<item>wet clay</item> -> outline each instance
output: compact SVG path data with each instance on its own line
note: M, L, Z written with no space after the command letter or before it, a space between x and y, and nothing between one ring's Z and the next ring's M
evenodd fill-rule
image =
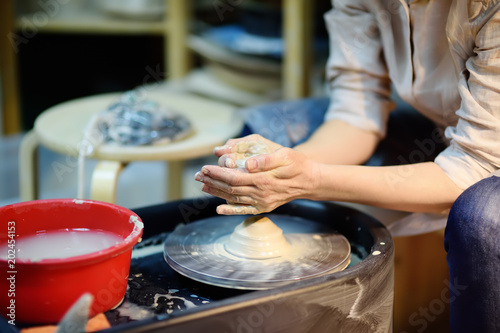
M253 216L246 219L235 228L225 245L225 249L230 253L236 256L249 259L265 259L281 257L287 254L290 250L290 245L285 238L281 229L272 222L268 217L257 216Z
M272 288L301 280L344 269L350 262L350 245L348 240L342 235L313 221L291 216L272 214L257 216L216 216L185 225L171 233L165 242L164 255L167 262L173 269L184 275L201 282L229 288L259 290Z
M239 157L235 161L236 167L241 168L245 168L246 161L250 158L258 155L270 153L269 149L265 143L258 141L240 141L236 146L236 155Z

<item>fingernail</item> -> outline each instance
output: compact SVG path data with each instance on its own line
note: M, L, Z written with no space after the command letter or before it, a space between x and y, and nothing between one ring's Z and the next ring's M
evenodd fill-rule
M194 179L197 181L203 181L203 177L201 173L200 172L196 172Z
M248 161L247 159L246 166L248 170L256 169L257 167L257 161L253 159L249 159Z
M225 167L230 168L234 168L235 166L235 165L232 159L228 158L227 158L224 163L225 165Z
M208 175L209 173L208 169L204 168L202 168L201 171L204 175Z

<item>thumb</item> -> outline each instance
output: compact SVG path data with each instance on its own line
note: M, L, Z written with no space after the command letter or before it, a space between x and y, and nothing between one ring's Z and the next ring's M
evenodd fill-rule
M252 173L269 171L284 165L287 158L287 148L281 148L276 151L272 153L258 155L250 158L246 161L245 166L248 172Z

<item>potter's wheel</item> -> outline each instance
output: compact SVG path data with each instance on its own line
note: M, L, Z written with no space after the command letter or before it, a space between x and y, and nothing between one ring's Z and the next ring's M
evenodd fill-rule
M233 232L248 216L216 216L185 225L172 232L166 240L164 246L164 257L168 264L177 272L192 279L209 284L228 288L241 289L267 289L341 270L347 267L350 261L350 245L347 239L327 226L302 218L283 215L266 214L273 223L282 230L285 239L290 245L290 250L280 256L257 259L244 258L233 254L226 247Z

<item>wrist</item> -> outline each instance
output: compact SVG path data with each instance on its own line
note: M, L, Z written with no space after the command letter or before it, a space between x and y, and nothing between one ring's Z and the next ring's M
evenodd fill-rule
M316 162L312 160L309 160L310 164L308 168L309 172L307 174L307 178L305 181L305 198L313 200L319 200L320 196L322 180L323 175L324 171L324 164Z

